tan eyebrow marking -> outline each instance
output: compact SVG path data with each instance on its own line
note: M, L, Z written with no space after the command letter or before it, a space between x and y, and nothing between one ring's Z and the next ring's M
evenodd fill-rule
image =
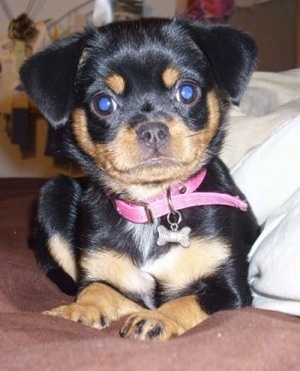
M125 89L125 80L121 75L117 74L113 74L107 77L106 82L109 87L114 93L119 94L123 94Z
M173 67L167 67L163 73L162 75L162 79L164 84L167 88L172 88L178 80L180 76L180 71Z

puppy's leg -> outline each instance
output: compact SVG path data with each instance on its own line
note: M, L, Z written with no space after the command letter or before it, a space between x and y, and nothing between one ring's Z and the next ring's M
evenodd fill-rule
M36 254L38 263L52 281L65 293L71 295L76 295L77 289L77 274L76 251L74 239L75 239L75 226L78 213L78 207L81 196L81 186L79 181L65 176L59 176L48 181L41 190L38 207L38 216L37 243Z
M143 308L139 305L125 297L117 291L107 285L100 283L92 283L83 290L79 295L75 303L68 305L58 307L44 313L49 315L61 317L99 329L106 327L112 322L117 320L126 315L141 311Z
M144 310L132 315L127 319L120 332L121 337L135 338L142 340L167 340L171 338L182 334L195 326L207 318L209 315L202 310L197 300L196 296L191 295L176 299L164 304L158 309L153 311L149 310Z

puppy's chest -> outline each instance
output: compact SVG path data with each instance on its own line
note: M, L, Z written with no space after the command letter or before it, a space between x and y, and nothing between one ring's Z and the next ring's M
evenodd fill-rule
M87 279L104 281L116 288L132 299L144 303L145 307L154 308L158 305L157 298L161 301L171 300L196 282L215 273L220 266L230 257L230 247L221 240L215 240L208 237L191 237L190 246L185 248L176 243L166 246L157 247L156 243L157 235L156 230L158 225L142 225L140 226L127 226L129 232L130 227L131 243L135 243L142 257L138 263L127 253L119 253L114 249L106 249L91 253L83 258L82 265ZM128 246L125 251L132 251L132 247Z
M125 224L124 230L125 234L130 237L128 243L134 246L127 246L132 251L136 251L139 256L139 260L141 261L140 265L143 265L143 262L146 262L155 252L155 248L157 240L157 231L158 223L154 222L153 224L134 224L129 222ZM126 241L123 242L126 244Z

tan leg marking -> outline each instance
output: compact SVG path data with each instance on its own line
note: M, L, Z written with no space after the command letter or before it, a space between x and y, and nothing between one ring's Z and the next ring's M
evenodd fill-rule
M75 258L70 247L68 242L58 234L56 234L49 239L48 244L48 248L50 253L55 260L61 267L64 271L70 275L76 283L77 277L77 270Z
M69 305L60 306L51 310L44 312L44 313L52 316L56 316L71 320L75 322L79 322L85 325L100 329L108 326L112 322L117 320L124 316L137 312L143 309L142 307L122 295L110 287L100 283L93 283L85 288L80 294L75 302Z
M163 341L182 334L208 318L208 314L203 311L197 302L196 297L192 295L176 299L163 305L158 309L153 311L149 310L143 310L129 317L124 324L120 332L122 337L133 338L143 340Z

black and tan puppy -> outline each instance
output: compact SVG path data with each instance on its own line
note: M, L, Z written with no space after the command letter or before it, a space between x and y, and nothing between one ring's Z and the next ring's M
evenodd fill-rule
M50 310L49 315L62 317L101 329L122 317L127 317L120 331L121 336L143 339L164 340L184 333L216 311L241 307L252 303L247 280L247 254L258 233L258 227L250 209L218 156L225 134L225 115L231 101L238 104L255 64L256 50L253 40L246 34L226 26L210 26L178 19L152 19L111 24L100 28L89 28L83 33L56 43L27 61L21 71L22 80L30 96L53 127L62 131L68 152L84 170L86 177L78 179L62 176L48 181L41 191L38 214L38 259L41 266L54 281L66 292L77 295L75 303Z

